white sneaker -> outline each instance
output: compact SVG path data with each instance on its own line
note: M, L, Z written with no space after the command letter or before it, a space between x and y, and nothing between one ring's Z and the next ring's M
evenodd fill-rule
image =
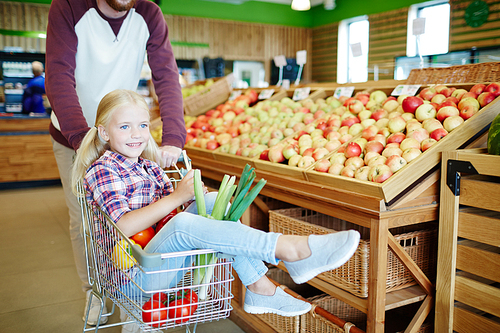
M91 294L91 290L86 291L86 302L84 310L83 321L85 321L87 311L89 302L90 297L91 298L91 302L90 309L88 316L87 323L88 325L95 326L97 323L98 318L101 304L99 300ZM101 316L100 324L104 324L108 321L108 317L106 316ZM102 315L106 314L107 312L107 308L105 303L102 311Z

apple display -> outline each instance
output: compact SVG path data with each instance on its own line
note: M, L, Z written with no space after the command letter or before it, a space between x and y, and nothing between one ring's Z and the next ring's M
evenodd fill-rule
M424 103L417 108L415 112L415 117L418 121L422 122L426 119L433 118L435 118L437 112L435 107L429 103Z
M445 119L443 123L444 128L449 132L450 132L459 126L464 122L464 119L458 115L454 116L452 116Z
M361 180L368 181L368 176L370 169L370 167L368 166L362 166L362 167L356 170L354 176L355 179Z
M407 163L407 161L401 156L397 155L393 155L388 158L387 159L385 164L389 167L392 173L395 173L405 166Z
M452 106L448 106L440 108L436 115L437 120L444 122L445 119L452 116L456 116L460 114L459 109Z
M374 182L381 183L388 179L388 178L392 176L392 172L388 166L384 164L385 165L378 165L371 167L370 168L368 178L369 180Z

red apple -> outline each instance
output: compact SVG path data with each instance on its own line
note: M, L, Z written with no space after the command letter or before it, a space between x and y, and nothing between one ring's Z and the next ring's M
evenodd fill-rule
M266 150L262 151L259 158L262 160L269 161L269 155L268 157L269 151L269 149L264 149Z
M459 111L456 107L450 106L445 106L447 107L443 107L437 112L436 117L438 121L444 122L445 119L449 117L459 115L460 112Z
M423 140L421 144L421 149L423 152L430 148L431 146L437 142L436 140L432 138L428 138L428 139Z
M372 140L372 141L367 142L365 146L365 151L366 153L371 152L376 152L380 154L384 148L384 145L380 142L376 140Z
M408 133L407 132L406 138L412 138L419 142L419 143L423 141L425 139L429 138L429 134L428 131L423 128L418 128L414 130Z
M310 147L309 147L303 151L301 155L303 156L307 156L312 157L312 155L315 149Z
M393 142L400 144L406 137L407 136L403 133L401 132L397 132L392 134L387 138L387 143L395 143Z
M321 159L326 156L329 152L326 148L322 147L315 149L312 154L313 159L317 161L317 160Z
M356 156L360 156L360 155L362 152L360 145L354 142L350 142L347 146L344 153L347 158L353 157Z
M460 101L458 105L458 109L461 110L467 105L471 105L475 106L478 110L480 109L480 105L477 99L473 97L463 97Z
M422 99L429 101L437 94L436 90L433 88L430 87L422 89L419 95Z
M487 85L483 84L479 83L481 84L476 84L468 91L475 93L477 95L481 94Z
M327 159L319 159L314 165L314 170L320 172L328 172L329 169L331 165L330 161Z
M434 140L438 141L448 134L448 132L446 129L442 128L438 128L434 130L430 133L430 138L434 139Z
M490 92L494 94L495 96L499 96L500 94L500 84L496 82L494 82L489 84L485 87L483 92Z
M471 105L467 105L462 109L460 111L460 116L465 120L469 119L471 117L478 112L478 108L477 110L476 107Z
M374 137L369 140L372 141L376 141L380 142L385 148L385 146L387 142L387 136L386 136L383 134L377 133Z
M496 96L494 93L490 92L482 92L477 98L478 101L481 107L483 107L487 105L493 101L496 97Z
M389 167L389 166L385 165L377 165L370 168L368 178L369 180L374 182L381 183L388 179L393 174Z
M395 173L396 172L398 171L407 164L407 161L401 156L397 155L393 155L388 158L387 159L385 164L390 168L391 172Z
M360 121L358 117L352 116L350 116L341 121L341 125L342 127L345 126L349 127L356 123L360 123Z
M404 112L415 113L415 111L418 107L424 103L423 99L417 96L409 96L404 99L402 103L402 107L404 111Z
M435 118L430 118L428 119L427 119L422 122L423 128L427 130L428 133L432 133L435 129L439 128L443 128L443 126L441 122Z
M389 113L388 112L387 110L383 109L378 109L372 113L371 116L372 119L378 120L383 118L387 118Z

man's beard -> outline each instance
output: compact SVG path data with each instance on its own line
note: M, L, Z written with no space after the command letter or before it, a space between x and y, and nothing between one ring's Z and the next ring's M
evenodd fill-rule
M137 0L130 0L130 1L126 3L122 3L118 0L106 0L106 3L113 9L117 11L127 11L129 10L135 5L136 1Z

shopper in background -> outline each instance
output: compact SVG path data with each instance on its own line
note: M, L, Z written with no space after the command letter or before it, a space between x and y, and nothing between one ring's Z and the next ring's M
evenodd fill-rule
M265 275L267 268L262 261L276 265L282 259L292 279L297 283L304 283L321 273L342 266L356 251L360 238L359 232L350 230L321 235L300 236L261 231L237 222L216 220L198 215L195 202L190 202L194 195L194 170L190 170L177 185L175 191L167 175L154 161L158 155L157 146L149 130L150 117L147 105L141 96L130 90L115 90L104 96L98 108L95 126L85 136L75 159L72 183L73 189L77 194L77 184L83 183L86 193L86 198L90 206L104 211L128 238L156 224L162 217L181 205L187 205L186 209L173 217L151 240L144 249L147 253L165 253L205 249L211 249L235 256L233 266L243 284L247 287L244 304L245 311L253 314L272 313L284 316L297 316L308 312L311 308L310 304L286 294L281 288L277 288ZM162 265L151 269L162 274L151 276L146 273L136 277L143 288L151 291L174 287L177 283L175 275L168 269L178 265L168 260ZM212 211L217 192L205 193L208 213ZM96 232L97 242L110 240L101 240ZM127 289L135 287L131 284Z
M152 73L152 78L158 98L163 127L161 154L161 163L163 167L172 165L178 159L185 141L186 132L183 118L182 97L181 90L178 80L178 70L168 36L168 29L160 8L153 2L146 0L53 0L49 11L46 46L46 90L52 109L50 131L53 141L53 148L65 194L70 216L70 233L77 270L82 281L83 289L87 294L87 302L92 302L88 323L96 324L99 310L98 302L90 296L90 286L88 282L81 227L81 213L77 200L71 190L71 167L74 156L83 138L95 121L97 106L101 98L107 93L118 88L136 90L138 85L146 54Z
M22 100L23 104L23 113L45 113L46 110L44 104L44 100L43 96L45 93L45 79L43 75L44 71L44 67L42 63L38 61L34 61L32 64L32 71L34 76L28 83L24 91Z

